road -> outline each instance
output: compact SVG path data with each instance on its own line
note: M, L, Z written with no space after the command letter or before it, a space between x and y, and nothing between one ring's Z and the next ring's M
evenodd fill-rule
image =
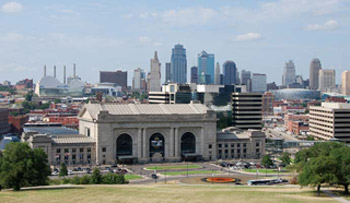
M268 128L265 132L267 136L268 137L272 136L274 138L281 138L285 140L286 141L299 141L299 139L298 139L292 135L290 135L284 132L272 129L273 128Z

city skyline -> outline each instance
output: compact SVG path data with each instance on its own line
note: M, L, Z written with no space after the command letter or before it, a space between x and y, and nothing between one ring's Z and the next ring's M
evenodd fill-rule
M338 85L340 80L340 74L349 68L349 38L349 3L342 0L326 0L321 2L314 0L300 2L294 0L284 1L271 1L238 1L233 3L228 1L212 2L185 1L171 2L156 1L151 7L145 0L134 3L123 1L116 3L107 1L76 3L35 1L1 2L0 7L1 24L3 29L0 33L0 45L4 47L0 55L0 65L1 81L8 80L14 82L28 77L38 81L41 74L37 74L46 63L49 71L55 64L58 70L75 62L79 68L78 73L84 81L94 83L98 81L97 73L101 70L114 71L120 69L128 72L129 86L132 80L132 71L139 67L149 72L149 58L158 50L160 61L164 63L171 60L171 47L180 42L186 47L188 67L197 66L196 55L204 50L215 54L215 61L221 64L227 60L235 61L239 71L244 69L267 74L269 82L275 81L280 85L284 62L292 59L295 64L297 73L305 79L309 78L308 66L313 58L320 58L324 69L336 69ZM56 78L62 78L60 70ZM163 65L161 74L165 76ZM131 57L135 54L139 57Z

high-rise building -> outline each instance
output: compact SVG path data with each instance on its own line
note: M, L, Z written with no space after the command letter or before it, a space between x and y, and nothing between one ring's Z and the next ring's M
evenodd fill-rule
M241 73L241 84L246 85L248 84L248 80L252 79L251 78L251 73L250 71L242 70Z
M158 58L157 51L155 51L154 57L155 58L151 59L151 70L150 74L149 83L150 83L148 91L161 91L161 74L160 70L161 65Z
M198 55L198 73L199 79L200 77L199 83L208 83L210 84L214 83L214 67L215 61L214 54L208 54L207 52L203 51L199 54ZM207 79L210 78L210 81L202 81L203 79L205 80Z
M319 72L319 90L322 91L327 91L332 89L336 87L335 70L329 70L321 69Z
M346 143L350 143L350 120L348 119L350 116L350 104L346 103L322 103L321 106L310 106L310 112L309 127L310 135L319 140L328 140L337 139Z
M228 85L235 84L238 82L236 82L237 76L236 77L237 71L236 64L232 61L226 61L223 65L224 82L224 85Z
M171 61L171 80L172 82L181 83L186 83L187 81L187 66L186 53L186 49L181 44L177 44L172 50Z
M171 63L166 63L165 72L165 82L170 82L171 80Z
M317 90L319 86L319 72L322 68L321 63L319 59L316 58L311 61L309 73L309 88L315 90Z
M344 71L342 74L342 94L344 95L348 95L346 96L350 95L350 71Z
M266 74L253 73L252 75L251 84L251 92L256 92L263 93L267 91L267 83Z
M145 80L145 72L140 68L138 68L134 70L134 73L132 87L133 91L137 91L144 90L143 80L144 82Z
M191 66L191 83L198 83L198 67L197 66L193 66L192 68Z
M262 97L262 111L264 116L268 116L273 115L273 109L274 95L270 92L265 92Z
M214 84L219 85L220 83L220 73L221 75L220 66L218 62L217 61L215 71Z
M296 73L294 64L292 60L289 60L286 64L284 70L282 78L282 85L284 86L288 86L290 84L296 83L295 82Z
M124 88L127 88L127 71L123 71L119 70L117 71L100 71L100 83L113 83L118 85ZM75 77L74 75L73 77ZM69 83L69 80L68 81Z
M232 126L241 129L245 130L252 129L256 129L261 130L262 126L262 94L258 93L240 93L234 92L236 93L232 93Z

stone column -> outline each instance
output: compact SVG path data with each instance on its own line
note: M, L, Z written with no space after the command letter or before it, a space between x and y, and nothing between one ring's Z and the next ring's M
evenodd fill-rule
M142 148L143 152L143 158L148 158L149 155L147 153L147 141L146 136L147 138L146 134L146 130L147 131L145 127L143 130L142 138L143 144L143 150Z
M179 152L179 143L178 132L178 128L175 128L175 135L174 133L175 139L175 156L176 158L180 157Z
M138 130L138 134L137 138L138 142L137 140L138 144L137 145L138 159L142 158L142 152L143 148L142 144L143 146L142 141L142 128L139 128Z
M174 145L175 141L174 132L174 128L171 127L170 129L170 133L169 140L170 138L169 151L169 155L170 157L174 157L175 155L175 147Z

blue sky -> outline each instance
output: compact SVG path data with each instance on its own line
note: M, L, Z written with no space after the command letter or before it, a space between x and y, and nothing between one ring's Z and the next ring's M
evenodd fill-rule
M316 57L320 59L324 69L336 69L339 84L341 71L350 69L350 0L342 0L229 0L212 1L206 0L138 0L65 1L22 0L14 1L0 0L0 81L9 80L13 82L26 78L32 78L36 81L41 78L44 63L48 68L48 74L52 74L54 64L58 69L58 78L62 81L62 67L66 64L70 75L73 62L77 64L78 74L83 80L93 83L98 82L98 70L128 70L130 85L134 68L140 67L149 72L151 58L157 49L162 66L163 76L165 63L170 61L171 49L177 42L183 44L187 50L188 68L196 64L196 55L203 50L215 54L216 62L222 64L226 60L234 60L240 72L243 69L258 73L266 73L269 81L281 82L281 76L285 62L292 58L296 66L297 74L301 74L304 78L308 78L308 68L311 60Z

